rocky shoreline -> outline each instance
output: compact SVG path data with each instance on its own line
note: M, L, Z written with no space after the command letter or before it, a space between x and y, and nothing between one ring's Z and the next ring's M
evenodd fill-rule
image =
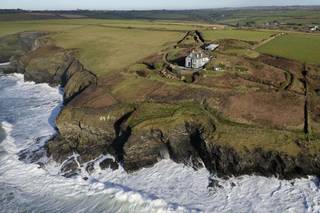
M217 116L212 113L206 103L188 103L183 105L183 111L180 103L169 102L161 102L155 103L151 102L133 103L114 100L106 107L93 107L86 105L83 101L87 96L95 93L99 88L99 80L97 76L85 68L71 52L55 46L52 42L41 39L44 33L20 33L16 38L21 47L19 51L12 51L10 58L7 51L5 56L0 54L0 58L3 62L10 59L10 66L0 67L0 71L7 73L17 72L24 74L25 80L33 81L37 83L47 83L51 85L61 85L64 89L64 108L59 115L56 121L58 133L46 146L48 156L58 162L62 163L74 153L79 154L77 162L84 164L98 158L103 155L113 155L115 160L105 159L99 166L118 169L117 163L121 164L126 171L131 172L151 166L165 158L170 158L176 162L191 166L196 169L204 166L213 174L223 178L234 176L247 175L275 176L281 179L289 179L320 174L320 154L311 152L298 141L295 142L299 150L298 154L292 155L282 152L259 148L239 150L234 147L216 142L218 137L215 133L219 127L220 123ZM164 113L169 110L176 112L164 120L153 118L152 112L156 109ZM70 174L77 171L76 164L73 160L62 169ZM93 169L91 164L87 164L87 172ZM197 111L191 115L188 111ZM0 42L7 42L4 37Z

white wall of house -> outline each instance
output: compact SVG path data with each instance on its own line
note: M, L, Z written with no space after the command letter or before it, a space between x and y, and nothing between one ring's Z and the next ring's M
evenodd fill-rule
M185 67L190 68L192 68L192 58L188 56L187 58L186 56L185 63Z
M207 63L211 60L201 52L193 52L185 58L185 67L188 68L192 68L197 69L201 68Z
M197 69L202 67L207 63L209 62L209 58L205 57L197 58L192 58L191 56L187 56L189 57L186 57L185 62L185 67L190 68L192 68Z

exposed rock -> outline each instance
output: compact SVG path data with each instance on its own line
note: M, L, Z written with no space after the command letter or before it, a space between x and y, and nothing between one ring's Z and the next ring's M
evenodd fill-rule
M80 171L79 166L76 160L77 159L72 158L72 159L67 160L62 166L60 171L62 175L68 178L76 175L79 174Z
M0 73L8 74L10 73L14 73L16 70L16 66L14 64L10 63L11 64L1 65L0 68Z
M105 169L109 168L113 170L117 170L119 167L118 163L116 162L112 159L106 159L99 164L99 165L101 169Z
M168 157L168 150L166 144L162 141L161 137L156 137L150 133L141 132L130 137L128 141L124 144L124 160L123 165L126 170L130 172L138 170L141 168L149 167L160 161L160 160Z
M68 102L74 97L82 92L91 85L96 86L96 76L92 73L84 68L78 60L69 52L61 48L55 46L52 41L44 39L40 39L41 36L46 35L43 33L29 32L31 33L23 33L0 38L0 62L4 59L6 63L10 59L11 65L4 67L0 70L6 73L18 72L23 74L26 81L33 81L37 83L48 83L51 85L56 85L61 84L65 89L64 97L66 102Z
M61 82L61 78L63 74L67 69L74 59L67 54L63 49L52 46L45 46L39 48L24 56L20 59L22 63L24 63L25 70L24 71L24 76L25 80L29 81L33 81L37 83L43 82L47 82L51 85L57 85Z
M209 152L212 166L211 172L218 175L220 177L227 178L231 176L237 176L251 174L266 176L277 176L281 179L290 179L298 177L305 177L309 175L316 175L320 173L320 165L318 160L320 156L313 156L306 154L300 154L295 157L287 155L283 153L272 152L268 152L261 149L255 149L255 150L242 153L237 152L232 147L214 145Z
M94 164L94 162L90 162L88 163L87 164L87 165L85 169L88 174L92 174L95 169Z
M0 38L0 63L7 62L11 59L12 56L21 56L33 49L34 49L38 46L36 44L35 46L35 41L40 37L45 35L45 33L39 32L25 32L17 34L5 36Z
M48 151L49 155L52 155L53 159L61 162L67 156L71 154L74 150L81 155L81 161L84 162L92 160L98 157L102 154L113 152L112 145L118 133L116 132L114 124L123 116L128 112L132 110L132 106L122 106L118 105L105 110L96 110L81 108L65 107L56 120L60 136L56 141L49 142L48 147Z
M66 84L64 88L64 99L65 103L69 102L70 101L76 96L82 92L91 85L95 86L96 82L96 77L90 72L86 70L80 70L82 71L75 72L70 78Z

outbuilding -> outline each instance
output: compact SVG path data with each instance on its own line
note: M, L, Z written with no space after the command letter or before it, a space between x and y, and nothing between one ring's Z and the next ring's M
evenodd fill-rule
M319 29L319 25L318 27L317 25L313 27L309 30L314 31L318 31Z
M204 48L207 50L212 51L216 50L219 46L219 44L210 44Z

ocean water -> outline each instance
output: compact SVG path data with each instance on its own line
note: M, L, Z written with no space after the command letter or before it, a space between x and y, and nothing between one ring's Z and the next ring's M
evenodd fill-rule
M68 179L59 175L59 165L50 162L44 170L36 164L27 163L19 160L18 152L27 149L34 149L44 144L47 139L55 133L54 120L61 108L62 98L59 88L52 88L45 84L35 84L31 82L23 82L23 75L0 75L0 211L5 213L12 212L320 212L320 199L319 180L313 177L288 181L280 181L275 178L248 176L219 181L220 188L208 188L210 175L204 168L196 171L183 165L175 163L169 160L163 160L151 168L144 169L132 174L127 174L121 167L118 171L106 170L102 171L97 168L93 174L89 175L84 171L78 176ZM111 156L101 156L102 159ZM83 179L88 176L88 180Z

